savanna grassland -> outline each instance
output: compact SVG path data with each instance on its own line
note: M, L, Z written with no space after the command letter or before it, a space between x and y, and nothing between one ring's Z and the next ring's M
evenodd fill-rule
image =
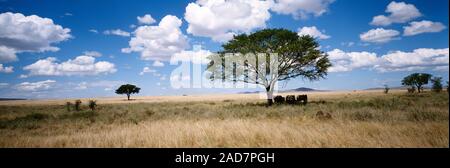
M257 95L226 95L222 98L205 96L163 97L155 99L138 97L133 102L120 99L98 99L98 108L93 112L83 103L81 111L67 111L65 104L67 100L53 101L17 101L0 103L0 147L444 147L449 148L449 100L447 92L438 93L428 92L417 94L409 94L404 91L393 91L387 95L379 91L308 93L309 105L276 105L266 108L264 99L257 99ZM319 111L330 114L331 118L316 116Z

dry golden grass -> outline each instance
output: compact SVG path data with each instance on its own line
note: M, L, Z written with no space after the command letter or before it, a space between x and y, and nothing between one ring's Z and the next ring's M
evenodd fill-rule
M88 100L93 99L99 100L97 104L119 104L142 103L148 103L175 102L192 102L215 101L222 101L227 100L240 101L244 101L248 100L253 101L261 99L259 94L236 94L206 95L200 95L172 96L137 96L131 95L132 101L127 101L125 96L108 97L98 98L87 98L81 99L83 102L87 102ZM356 90L354 91L341 91L325 92L287 93L280 93L280 95L297 94L307 94L311 97L318 99L338 99L344 96L359 97L363 97L365 98L383 95L382 90ZM56 99L52 100L27 100L5 101L0 101L0 105L43 105L62 105L69 101L73 102L77 99ZM404 90L392 90L391 93L404 93ZM265 93L261 94L265 96Z
M25 105L7 104L0 105L0 147L444 147L449 148L449 124L448 93L426 93L418 95L411 95L398 91L386 95L378 91L309 93L310 103L306 106L276 105L272 107L264 107L264 100L257 100L257 95L236 95L244 98L228 95L214 99L204 97L187 101L185 97L167 97L168 101L141 100L145 102L136 102L123 104L111 102L105 103L103 99L99 100L99 106L97 112L90 112L86 106L79 112L67 112L62 100L55 104L39 105L29 104ZM315 116L318 111L331 113L332 119L323 120Z

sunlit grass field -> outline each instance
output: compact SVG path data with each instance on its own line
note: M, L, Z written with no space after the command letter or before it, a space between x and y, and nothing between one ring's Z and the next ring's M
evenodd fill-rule
M372 91L355 93L349 92L336 93L331 96L316 94L309 94L309 102L307 106L297 105L276 105L266 108L264 99L232 99L193 101L144 102L130 103L122 99L123 103L102 103L102 99L98 99L98 106L95 111L91 111L84 100L81 111L67 110L64 102L48 104L24 104L4 103L0 105L0 147L445 147L449 148L449 101L447 92L438 93L428 92L417 94L409 94L404 91L398 91L387 94ZM331 118L322 117L317 115L319 111L330 114Z

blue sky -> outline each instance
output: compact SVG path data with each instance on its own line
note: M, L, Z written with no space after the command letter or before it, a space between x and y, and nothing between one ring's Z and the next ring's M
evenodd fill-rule
M448 21L449 1L437 1L409 0L401 1L379 0L317 0L308 2L301 0L290 2L281 0L271 1L246 0L228 1L160 1L138 0L129 1L111 0L95 0L62 1L46 0L35 1L29 0L0 0L0 97L41 98L65 98L114 96L114 90L118 85L128 83L135 84L142 88L140 95L172 95L214 93L231 93L257 90L259 89L173 89L170 84L171 72L178 66L169 64L170 57L176 54L197 56L203 53L212 53L220 50L223 43L229 40L230 34L249 33L265 28L285 28L296 32L315 36L321 45L321 50L329 54L335 67L331 69L326 79L312 82L297 78L282 84L283 89L302 87L331 90L348 90L381 87L385 84L398 87L403 77L414 72L426 72L443 78L448 82ZM154 66L155 61L164 65ZM129 42L138 39L134 45ZM159 47L152 46L148 43L153 43ZM211 12L218 17L211 17ZM165 24L159 24L163 19ZM140 22L137 17L142 17Z

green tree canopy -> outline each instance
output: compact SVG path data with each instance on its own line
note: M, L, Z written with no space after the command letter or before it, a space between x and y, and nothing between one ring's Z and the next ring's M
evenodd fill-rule
M432 85L432 90L436 92L441 92L443 88L442 79L442 77L435 77L431 79Z
M136 85L126 84L125 85L121 85L115 92L117 94L126 94L128 99L129 100L130 100L130 96L131 94L135 94L139 93L140 89L141 88L134 86Z
M284 29L265 29L253 33L249 35L245 34L238 35L222 46L223 50L216 55L223 59L227 53L233 53L243 57L247 57L246 59L256 59L257 66L253 66L247 62L240 65L235 62L222 61L220 64L213 63L218 60L210 57L211 62L206 70L217 76L221 76L221 80L226 81L251 83L261 85L266 89L267 94L268 104L271 105L272 103L274 84L278 81L288 80L292 78L301 77L310 80L318 80L325 77L328 69L331 65L327 54L319 50L319 44L312 36L300 36L295 32ZM270 75L266 69L277 66L277 72ZM269 59L271 53L277 53L277 61L272 62ZM257 55L262 53L267 57L261 60ZM249 53L254 58L248 58ZM233 67L231 70L223 67ZM213 80L217 80L217 78L210 78ZM241 74L235 72L245 72ZM278 63L274 66L274 62ZM261 66L266 68L261 68Z
M425 73L414 73L410 75L405 77L402 81L402 85L408 86L417 87L419 93L424 90L422 86L428 84L429 80L431 79L432 75Z

